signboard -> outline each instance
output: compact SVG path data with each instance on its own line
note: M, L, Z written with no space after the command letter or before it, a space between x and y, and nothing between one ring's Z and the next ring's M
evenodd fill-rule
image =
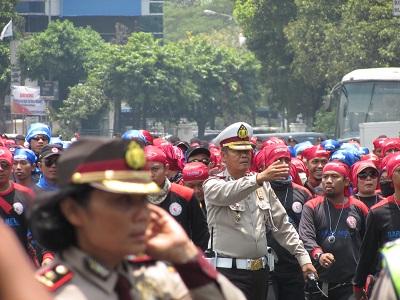
M58 81L42 81L40 84L40 93L41 99L46 100L58 100L58 94L59 90L58 85Z
M11 114L26 115L38 116L41 115L46 115L46 107L45 102L40 96L40 87L15 86L11 86Z
M393 0L393 16L400 16L400 0Z

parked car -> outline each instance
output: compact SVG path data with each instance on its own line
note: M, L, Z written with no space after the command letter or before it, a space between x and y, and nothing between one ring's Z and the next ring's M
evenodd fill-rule
M309 141L313 144L316 144L323 140L327 139L327 135L323 133L313 132L286 132L284 133L272 133L254 134L256 137L264 141L265 140L271 137L275 137L282 138L287 142L289 138L293 139L298 143Z

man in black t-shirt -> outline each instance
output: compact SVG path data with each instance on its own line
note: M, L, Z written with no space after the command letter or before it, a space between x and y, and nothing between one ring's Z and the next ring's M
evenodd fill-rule
M360 258L353 282L356 299L361 299L365 294L364 287L368 274L377 274L379 264L378 251L385 243L400 238L400 154L393 154L388 161L387 166L387 170L388 178L392 178L395 193L371 207L367 217L366 228L366 233L361 245Z
M349 171L348 166L340 162L333 161L325 165L322 174L322 186L325 196L320 196L309 201L304 206L299 228L299 234L304 243L305 247L310 253L315 262L319 275L320 285L329 298L325 298L319 290L310 288L308 292L309 299L322 299L347 300L352 294L351 280L354 275L359 255L359 250L365 229L365 217L369 209L360 201L352 197L348 197L349 177Z
M287 250L279 244L273 236L271 232L267 232L267 236L268 244L275 252L278 259L274 266L274 270L270 273L270 280L273 289L269 291L268 299L284 300L288 299L295 300L304 300L304 279L298 263L295 257ZM272 188L281 203L285 209L291 224L298 230L302 210L305 203L312 198L311 194L305 187L295 184L291 179L288 172L285 180L274 180L270 182ZM289 150L287 146L283 144L271 144L263 148L265 161L263 165L266 167L277 161L290 166L291 158Z
M158 184L161 189L160 193L156 195L148 195L147 197L150 202L163 208L171 214L180 224L185 230L194 243L203 250L207 248L209 237L208 228L206 218L200 206L199 201L195 198L193 190L189 188L169 181L167 177L168 165L166 155L159 147L149 145L145 147L146 160L147 160L146 168L151 171L152 180Z

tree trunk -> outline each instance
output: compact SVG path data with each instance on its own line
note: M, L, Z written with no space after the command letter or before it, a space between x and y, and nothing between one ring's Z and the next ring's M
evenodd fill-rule
M6 131L6 119L5 102L5 94L4 92L0 92L0 131L1 133L5 133Z
M112 133L121 133L120 114L121 116L121 100L119 97L118 99L114 99L114 124L113 129L114 127L114 132Z
M196 121L198 128L198 137L201 139L205 138L204 137L206 125L207 122L205 120L201 119L202 120L196 120Z

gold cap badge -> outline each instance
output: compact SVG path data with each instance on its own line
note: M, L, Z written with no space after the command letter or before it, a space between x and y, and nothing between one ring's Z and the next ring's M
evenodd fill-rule
M242 139L248 138L248 131L246 127L242 124L239 128L237 134L238 137Z
M144 167L145 163L145 155L144 151L141 146L137 143L133 141L131 141L128 146L125 156L126 163L132 168L135 169L139 169Z

